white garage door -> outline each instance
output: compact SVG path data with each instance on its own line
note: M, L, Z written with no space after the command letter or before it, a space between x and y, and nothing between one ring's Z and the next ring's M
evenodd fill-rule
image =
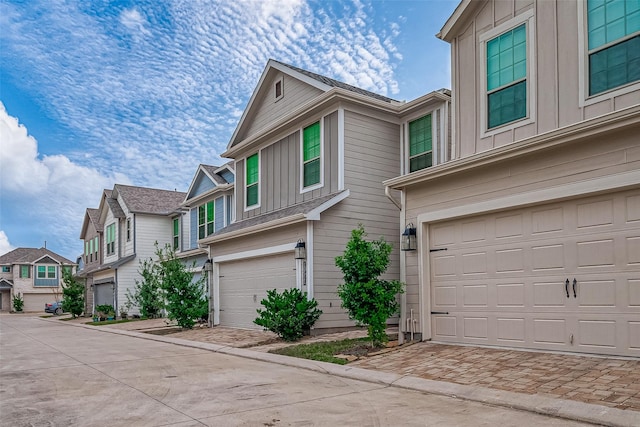
M219 267L220 325L242 328L260 329L262 328L252 322L257 316L256 310L264 308L260 303L267 295L267 290L276 289L280 292L287 289L296 287L295 261L292 253L223 263Z
M46 302L47 303L51 303L57 300L61 301L62 295L60 294L56 296L53 292L48 293L34 294L23 293L24 305L24 311L29 312L44 312Z
M434 224L430 226L431 331L433 340L465 343L510 346L539 349L640 356L640 190L624 192L557 203Z

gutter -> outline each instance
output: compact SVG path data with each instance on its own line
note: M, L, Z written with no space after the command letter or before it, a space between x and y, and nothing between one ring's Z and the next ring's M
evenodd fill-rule
M288 225L299 223L307 220L307 215L301 213L290 216L244 228L219 235L214 235L197 242L200 247L211 244L247 235L257 232L266 231Z

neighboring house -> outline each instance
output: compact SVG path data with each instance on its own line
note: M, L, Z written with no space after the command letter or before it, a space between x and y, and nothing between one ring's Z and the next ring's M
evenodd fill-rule
M351 231L362 223L372 240L382 236L394 246L386 278L398 279L400 273L399 250L400 230L398 222L399 202L385 192L382 182L399 174L401 157L416 169L448 160L450 150L447 123L449 99L448 91L433 92L409 103L400 102L270 59L223 155L234 160L235 182L233 211L224 217L233 217L233 223L197 241L207 248L212 262L213 324L247 328L259 328L252 323L268 289L298 288L317 300L324 313L315 325L315 332L351 327L353 323L341 307L335 288L342 282L342 273L334 264L335 257L343 253ZM305 245L305 258L294 258L294 247ZM409 128L413 130L414 137L410 143Z
M13 296L20 295L24 300L23 311L43 311L46 303L61 300L62 294L62 274L64 269L68 269L73 274L75 270L75 263L45 248L18 248L0 256L0 311L13 311L12 302Z
M199 280L202 276L204 264L208 258L208 251L198 245L198 240L208 237L231 223L233 219L234 209L234 172L232 163L228 163L222 166L199 165L194 177L179 210L174 213L171 217L172 246L176 254L194 274L194 281ZM209 280L205 279L206 293L209 297Z
M404 253L402 277L408 284L402 306L402 328L415 324L415 330L423 340L631 356L640 356L640 13L637 2L581 1L572 0L476 1L463 0L437 36L452 44L452 107L453 161L415 172L403 168L403 175L384 182L388 189L402 191L402 225L413 224L417 229L417 251Z
M91 313L96 305L107 304L113 305L117 311L127 303L127 291L134 289L136 280L140 280L139 269L141 260L155 257L155 242L161 248L173 242L172 217L178 213L186 194L181 192L115 184L113 190L104 190L98 209L87 209L81 235L85 248L85 268L77 274L86 279L89 297L93 303L93 307L87 307L87 313ZM132 308L134 315L138 309Z

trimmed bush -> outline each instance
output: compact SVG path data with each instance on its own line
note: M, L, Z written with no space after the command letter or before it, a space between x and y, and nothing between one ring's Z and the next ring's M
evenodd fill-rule
M295 288L284 290L281 294L275 289L267 291L267 298L262 300L261 303L265 308L264 310L258 309L257 312L259 317L254 320L254 323L264 328L275 333L280 337L287 341L295 341L299 339L303 336L304 332L309 330L318 319L323 312L317 308L318 303L315 299L307 300L306 294Z

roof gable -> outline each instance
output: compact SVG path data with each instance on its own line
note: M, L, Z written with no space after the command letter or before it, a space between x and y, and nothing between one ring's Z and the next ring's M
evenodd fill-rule
M234 181L234 172L230 162L222 166L216 166L200 164L183 201L183 205L195 199L199 199L204 195L211 193L217 189L229 189L232 185Z
M470 20L480 8L485 6L490 0L461 0L451 16L448 19L440 31L436 36L441 39L450 43L460 32L464 30Z
M270 59L267 64L249 101L227 147L228 150L260 129L268 127L275 118L283 116L316 97L335 88L343 89L381 101L391 103L400 103L392 99L300 68ZM276 101L273 90L275 83L280 80L283 82L283 99ZM293 105L287 109L287 98L294 100ZM260 114L262 110L273 110L272 114ZM295 97L290 96L293 91ZM259 116L267 116L263 118Z
M51 259L52 263L63 264L75 264L74 262L61 256L46 248L42 247L43 248L18 248L5 254L0 257L0 264L30 264L42 259L42 258L47 257Z
M178 209L186 194L187 193L175 191L123 185L115 184L111 200L118 202L116 197L120 197L124 203L128 211L134 213L160 215L168 215ZM124 217L124 211L121 216Z
M103 225L100 221L100 209L88 208L86 210L80 235L80 239L84 239L89 229L89 225L92 225L96 232L103 232Z
M199 196L213 189L217 186L213 178L209 174L203 167L203 165L200 165L193 180L185 198L185 202L189 200Z

